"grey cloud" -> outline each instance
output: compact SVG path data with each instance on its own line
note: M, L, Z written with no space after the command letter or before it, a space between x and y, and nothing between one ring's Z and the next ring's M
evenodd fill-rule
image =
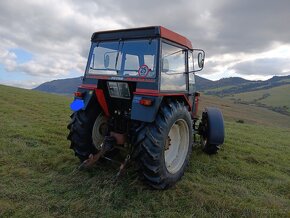
M144 25L155 25L161 24L185 35L193 41L194 45L199 46L206 49L210 56L221 53L246 52L257 52L264 51L270 47L272 43L278 41L284 43L290 43L290 30L285 24L290 18L289 10L290 6L289 0L270 1L258 0L253 1L249 0L237 1L218 1L206 0L199 4L193 1L166 1L164 0L156 2L151 0L141 3L139 1L129 0L116 2L107 0L101 1L100 5L109 9L112 5L120 10L115 10L116 16L112 15L117 20L119 15L126 16L137 26Z
M0 64L2 64L4 65L4 69L9 72L14 71L16 69L17 65L16 58L17 58L15 54L15 53L9 51L4 49L1 49L1 46L0 49Z
M221 54L258 53L267 50L276 42L283 44L290 44L290 28L287 28L287 23L290 19L290 0L271 1L257 0L253 1L247 0L240 1L236 0L205 0L201 2L181 0L177 2L163 0L157 1L149 0L141 2L134 0L125 0L121 1L105 0L96 1L92 0L82 1L73 0L53 1L33 1L25 0L21 1L9 0L0 2L0 37L2 41L0 45L3 58L11 47L20 47L32 53L36 58L30 62L16 67L13 58L6 56L0 62L11 70L21 70L31 75L67 75L70 70L76 70L82 72L84 68L89 48L91 34L95 31L109 29L154 25L162 25L186 36L192 41L194 47L204 48L208 57L214 57ZM263 61L243 62L231 68L249 74L255 72L268 73L264 70L274 68L270 71L280 73L285 69L277 61L270 64ZM210 61L206 63L204 74L216 73L218 66L229 63L226 61Z
M62 4L58 5L50 4L49 3L43 4L30 3L29 1L23 1L19 8L19 1L12 0L10 1L0 1L1 15L0 19L1 27L1 37L10 39L10 40L15 42L19 46L26 47L30 50L36 52L61 52L68 43L74 40L82 41L89 38L90 34L90 29L86 22L81 23L81 20L77 20L78 16L69 15L65 15L66 11L66 8L61 8Z
M268 49L272 43L278 41L282 43L290 43L290 30L287 26L286 22L290 20L290 15L289 11L290 3L288 0L270 1L257 0L253 1L247 0L242 1L232 1L226 4L219 10L215 12L218 19L222 20L222 25L219 31L218 40L224 48L224 52L237 52L239 51L254 52L254 53Z
M211 73L216 73L216 69L215 69L217 65L214 61L205 61L204 69L200 72L197 73L199 74L204 75L213 74Z
M289 74L290 68L290 64L289 59L283 58L285 59L275 58L266 58L262 59L258 59L251 61L247 61L239 63L230 68L231 69L235 70L238 74L245 75L285 75Z
M2 63L7 71L24 72L30 75L35 75L51 76L55 77L68 75L70 70L75 70L83 72L89 47L92 32L106 27L106 20L112 26L117 26L119 25L109 18L102 9L93 2L74 4L68 1L35 2L26 0L21 2L14 0L8 1L0 1L0 36L1 40L0 45L0 63ZM6 55L11 48L22 48L34 55L34 59L24 64L16 64L16 58L12 59Z

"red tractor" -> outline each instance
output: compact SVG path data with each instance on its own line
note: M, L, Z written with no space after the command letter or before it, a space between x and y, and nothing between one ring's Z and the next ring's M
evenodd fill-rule
M91 37L91 47L82 84L75 93L75 98L70 108L74 111L71 121L68 127L70 131L68 138L71 142L71 148L83 164L90 165L97 161L101 157L109 159L120 150L133 160L137 163L141 178L152 187L159 189L169 188L181 178L189 161L192 148L196 143L198 133L204 151L209 154L216 154L224 141L224 124L221 112L216 108L206 107L199 122L197 114L199 93L195 90L195 72L203 69L205 54L203 50L193 49L190 41L186 38L161 26L155 26L141 28L96 32Z

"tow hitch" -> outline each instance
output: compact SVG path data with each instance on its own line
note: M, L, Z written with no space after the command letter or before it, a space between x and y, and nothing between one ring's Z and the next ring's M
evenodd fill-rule
M123 137L119 136L122 134L117 134L117 138L116 135L112 136L106 136L99 152L94 155L92 154L90 154L88 159L83 162L78 168L79 170L92 167L102 156L106 159L115 163L120 164L119 169L114 179L114 181L117 181L119 177L123 174L128 163L130 159L130 155L128 154L123 162L116 161L109 158L107 158L103 155L107 152L113 149L116 144L121 141L123 142L124 141Z
M92 154L89 155L89 158L82 163L79 168L80 169L84 168L88 168L95 164L106 152L112 150L114 146L115 144L116 146L116 139L112 136L106 136L99 152L94 155Z

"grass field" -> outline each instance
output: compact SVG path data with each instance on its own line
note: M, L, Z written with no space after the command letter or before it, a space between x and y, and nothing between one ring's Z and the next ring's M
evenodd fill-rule
M288 84L289 85L285 85L263 90L248 92L243 93L234 95L228 98L232 98L239 99L245 102L254 103L259 103L264 104L267 106L277 107L281 107L285 106L287 107L287 111L290 112L290 85ZM265 96L265 98L262 97Z
M228 99L211 96L205 96L201 95L200 106L201 109L207 106L215 106L221 109L226 120L227 121L234 121L243 120L245 123L250 124L265 125L271 127L275 127L290 128L290 116L284 115L262 107L257 107L254 105L236 104L232 101Z
M70 116L69 106L70 98L3 86L0 87L0 217L129 217L127 216L156 217L239 217L243 216L256 217L290 217L290 149L289 118L274 112L246 106L238 111L238 106L215 98L202 98L201 105L207 105L211 103L222 106L226 121L226 141L218 155L209 156L201 152L198 148L194 149L189 166L183 178L174 188L163 191L153 190L139 182L133 167L129 169L119 182L114 183L112 179L117 170L117 166L111 164L99 165L90 170L80 171L75 170L79 163L68 146L66 125ZM271 115L276 116L278 121L273 122ZM245 123L236 123L240 119L244 119ZM262 114L263 119L259 117L258 113Z
M218 87L218 86L213 88L207 89L206 88L206 92L209 91L213 91L217 92L221 91L235 87L234 85L227 85L229 86L224 86Z

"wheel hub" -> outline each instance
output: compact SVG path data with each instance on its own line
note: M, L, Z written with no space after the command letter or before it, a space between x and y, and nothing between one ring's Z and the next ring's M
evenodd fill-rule
M170 143L171 141L170 136L168 136L165 143L165 150L168 150L170 145L172 145Z
M101 112L97 118L94 124L92 132L92 137L93 143L98 150L100 150L105 136L107 131L107 119Z
M168 171L169 172L173 174L179 171L185 161L188 149L189 149L189 128L185 120L181 119L178 119L172 126L169 132L167 139L165 143L165 164Z

